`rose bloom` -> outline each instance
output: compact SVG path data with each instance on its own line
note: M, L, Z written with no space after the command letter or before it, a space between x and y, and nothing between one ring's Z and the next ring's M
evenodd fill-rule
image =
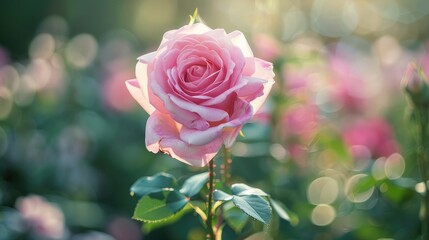
M155 153L161 151L185 163L195 166L205 166L216 154L223 144L227 147L231 147L244 124L249 121L262 105L272 87L274 74L272 64L261 59L255 58L243 34L237 31L228 34L222 29L212 29L201 23L185 26L179 29L166 32L158 49L154 52L139 57L136 69L136 79L128 80L126 84L131 94L150 115L146 125L146 145L148 150Z
M288 138L298 138L305 142L310 142L315 136L317 132L317 128L319 120L319 109L315 106L311 104L302 104L300 105L296 105L292 107L283 113L281 121L282 125L282 133L283 137Z
M33 232L40 236L51 239L62 239L64 235L65 231L64 226L64 216L61 210L57 206L52 203L45 201L45 199L39 196L35 195L30 195L30 196L19 198L16 203L16 206L25 222Z
M342 135L345 142L351 150L354 157L359 158L371 157L376 158L385 156L385 157L389 156L394 153L399 152L398 144L394 138L392 129L388 122L382 119L370 119L368 120L358 121L353 123L343 130ZM367 156L366 152L371 156Z

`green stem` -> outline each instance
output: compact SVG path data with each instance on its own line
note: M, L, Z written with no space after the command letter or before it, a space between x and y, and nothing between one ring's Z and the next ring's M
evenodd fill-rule
M231 175L230 171L231 167L232 159L231 161L230 153L230 149L225 147L224 146L223 151L224 160L222 169L223 173L223 183L224 181L225 185L229 185L229 183Z
M422 207L424 210L424 218L422 224L423 224L422 229L422 239L429 239L429 196L428 189L429 191L428 179L429 181L428 174L426 154L426 143L427 139L426 138L428 122L427 119L427 113L426 109L421 109L418 111L419 127L419 131L420 129L419 135L418 158L419 166L421 175L425 188L424 196L423 198Z
M215 235L213 229L212 223L213 215L212 211L213 203L214 182L214 159L212 159L209 164L209 192L207 206L207 216L206 225L208 233L207 236L207 240L215 240Z

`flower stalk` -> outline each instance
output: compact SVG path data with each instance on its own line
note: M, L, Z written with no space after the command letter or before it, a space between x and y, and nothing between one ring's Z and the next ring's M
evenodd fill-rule
M212 159L209 163L209 179L208 186L209 190L207 204L207 216L206 225L208 233L207 236L207 240L215 240L215 235L214 233L212 224L213 220L213 214L214 214L212 210L213 206L213 202L214 182L214 174L215 176L214 169L214 159Z
M419 66L414 63L410 63L405 73L402 81L404 88L412 103L413 109L413 115L416 126L418 168L419 168L421 177L425 190L423 193L421 205L422 239L429 239L429 186L428 182L429 178L428 171L428 161L427 157L428 135L429 105L429 88L426 77Z
M421 177L424 184L425 188L422 204L422 208L424 211L424 215L422 221L422 239L429 239L429 196L428 189L429 191L428 179L429 181L428 174L426 152L427 138L428 116L428 112L426 108L417 107L416 111L419 130L418 155L418 161Z
M230 155L230 148L228 148L224 146L223 151L224 160L221 168L222 174L222 178L223 182L225 185L229 185L229 183L231 176L230 170L232 161Z

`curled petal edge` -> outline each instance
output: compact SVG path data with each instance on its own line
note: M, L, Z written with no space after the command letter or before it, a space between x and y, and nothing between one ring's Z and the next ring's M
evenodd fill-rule
M182 162L192 166L202 167L208 164L215 156L222 145L222 138L213 139L211 142L203 145L193 145L181 140L179 132L182 127L181 125L176 123L168 114L164 114L156 110L148 119L146 127L146 146L149 151L156 153L160 151Z
M149 101L144 95L137 80L136 79L126 80L126 86L128 90L132 96L139 104L148 114L152 114L155 110L155 109L149 102Z

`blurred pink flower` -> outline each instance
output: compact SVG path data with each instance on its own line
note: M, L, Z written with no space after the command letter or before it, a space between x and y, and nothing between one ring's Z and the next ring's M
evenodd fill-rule
M142 236L140 228L136 221L134 221L128 218L122 217L118 217L113 220L109 223L108 230L109 234L113 236L116 240L137 240L141 239Z
M359 158L366 157L368 151L372 158L376 158L384 156L388 156L399 151L398 144L394 138L393 133L391 127L388 122L382 119L372 119L368 120L363 120L353 123L344 129L342 133L343 138L345 142L349 147L354 157Z
M222 29L212 29L202 23L190 24L179 29L166 32L158 50L140 57L136 67L137 79L128 80L126 84L131 94L137 101L150 115L146 125L146 145L149 151L156 153L160 151L166 153L180 161L195 166L205 166L217 153L223 144L227 147L231 147L244 124L249 121L262 105L267 97L274 82L273 65L259 58L255 58L243 34L237 30L228 34Z
M41 236L46 238L57 239L61 239L64 235L65 231L64 226L64 217L62 212L55 204L48 202L43 198L39 196L35 195L30 195L30 196L19 198L16 203L16 206L25 222L34 233Z
M253 36L252 41L255 48L255 56L263 59L269 61L273 61L280 56L281 52L281 47L279 42L272 36L268 34L264 33L257 33Z
M319 118L319 111L317 107L313 105L304 104L293 106L284 113L282 117L282 123L283 135L287 138L293 137L297 137L306 142L310 141L315 135L318 124Z
M421 78L420 71L421 71L416 65L414 62L408 64L406 72L404 74L402 81L404 86L402 86L412 93L417 93L422 90L421 89L424 83Z
M354 69L350 63L344 58L337 56L332 56L329 60L334 82L333 88L334 88L333 92L332 101L340 103L343 109L354 112L355 111L359 112L364 110L366 106L366 99L364 95L365 90L363 87L365 83L362 80L363 76Z
M134 77L134 72L128 69L121 68L114 71L110 71L106 78L103 80L102 87L102 95L105 105L113 110L125 112L130 110L134 105L135 107L135 102L128 92L127 87L123 83L123 79L129 79Z
M305 70L296 70L288 68L283 69L283 78L285 82L285 87L288 92L289 95L297 96L304 92L308 90L308 85L312 78L308 75L311 73Z

